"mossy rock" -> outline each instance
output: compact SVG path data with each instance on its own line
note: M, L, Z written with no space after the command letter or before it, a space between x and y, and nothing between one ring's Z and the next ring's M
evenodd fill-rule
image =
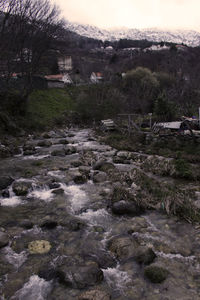
M13 189L14 193L18 196L26 196L28 194L28 190L32 187L31 182L25 182L21 181L23 182L15 182L13 185Z
M35 240L37 241L33 241L28 244L28 249L30 253L31 254L44 254L49 252L52 246L51 245L48 241L44 240Z
M153 283L160 283L164 281L167 277L169 273L168 270L165 269L161 267L155 265L153 266L146 267L144 273L145 277L146 277Z

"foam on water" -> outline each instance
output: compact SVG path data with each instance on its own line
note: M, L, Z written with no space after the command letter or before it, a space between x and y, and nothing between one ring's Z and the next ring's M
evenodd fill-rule
M28 254L27 253L26 251L23 251L20 253L19 254L13 251L11 247L5 247L2 251L5 255L5 257L9 263L13 265L18 269L27 259Z
M91 209L89 209L85 212L84 212L78 216L84 220L86 220L92 225L101 225L105 227L107 223L109 226L112 220L111 216L107 211L107 210L103 208L95 211Z
M19 289L11 299L12 300L18 299L19 300L26 300L24 299L31 300L43 300L47 299L48 295L51 291L52 288L51 283L52 282L48 282L43 279L38 277L37 275L32 275L34 276L31 276L28 282L24 284L24 285L20 290Z
M20 198L20 197L15 195L12 189L12 185L11 185L8 190L10 196L5 198L0 197L0 205L3 206L7 206L14 207L16 206L24 203Z
M150 240L164 242L165 244L169 244L169 242L162 236L163 237L158 236L154 236L149 234L150 233L144 233L134 232L132 235L136 237L138 237L144 240Z
M15 196L7 198L1 198L0 201L1 206L8 206L12 207L22 204L23 202L19 197Z
M155 251L156 255L161 257L171 259L175 259L190 263L196 259L196 257L195 256L191 256L185 257L180 254L174 254L168 253L168 254L161 252Z
M45 188L39 189L37 189L29 193L27 197L30 198L36 198L42 200L46 202L50 202L53 198L53 195L51 190L46 187Z
M61 184L61 186L64 190L64 191L68 196L69 194L69 200L71 204L71 208L73 213L76 213L80 211L85 205L89 200L89 199L86 193L80 187L76 185L72 185L68 186Z
M104 274L105 279L110 287L113 289L117 289L118 290L121 292L126 288L127 284L131 282L131 279L127 273L128 272L121 271L119 270L119 266L115 267L117 268L110 268L104 269L102 270Z
M36 225L34 225L33 228L26 230L23 231L22 234L28 234L29 233L37 235L41 233L42 233L42 229Z
M56 178L64 178L65 177L65 173L64 175L63 172L59 170L55 171L50 171L46 174L48 175Z
M32 160L30 159L38 160L43 159L51 156L48 154L45 155L31 155L23 156L24 161L25 160L30 160L28 159Z

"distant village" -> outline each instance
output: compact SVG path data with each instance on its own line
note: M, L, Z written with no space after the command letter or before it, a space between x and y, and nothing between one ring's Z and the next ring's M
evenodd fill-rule
M73 59L71 55L59 54L57 56L57 62L59 73L54 74L40 75L34 75L35 82L40 81L40 87L47 88L63 88L68 85L94 84L97 84L105 81L103 70L93 70L90 74L88 78L84 78L75 72L73 65ZM132 57L140 52L144 52L145 53L149 52L164 51L169 51L171 46L168 46L164 43L159 43L161 44L151 46L143 49L134 47L121 49L117 51L123 56L127 55ZM115 55L116 51L112 46L102 47L102 46L90 50L90 54L95 54L102 53L108 56ZM31 62L32 57L29 49L24 49L24 58L27 63ZM174 45L177 51L183 52L187 51L188 47L182 44ZM15 82L22 77L22 73L11 73L10 78ZM125 77L127 73L121 73L121 78ZM189 80L187 76L185 76L184 80ZM1 74L1 79L6 75ZM16 58L15 61L17 62L20 58Z

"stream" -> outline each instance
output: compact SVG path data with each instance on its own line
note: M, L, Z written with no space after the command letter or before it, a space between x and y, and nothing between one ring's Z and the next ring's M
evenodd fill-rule
M169 217L161 212L152 210L141 213L135 216L122 214L118 215L113 213L110 203L114 187L124 183L111 178L106 172L98 170L98 162L103 161L113 165L118 175L125 174L138 167L131 161L123 163L114 163L112 158L118 154L116 150L97 141L91 129L74 129L53 130L40 136L29 136L25 144L21 146L20 153L12 157L1 159L0 168L1 179L8 182L1 187L0 200L0 300L69 300L73 299L106 300L112 299L119 300L137 300L141 299L156 300L200 300L200 228L180 220L176 217ZM158 266L167 270L167 277L161 282L152 282L145 274L146 266Z

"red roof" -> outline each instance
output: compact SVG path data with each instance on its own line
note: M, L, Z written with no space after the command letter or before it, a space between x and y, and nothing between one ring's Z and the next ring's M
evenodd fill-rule
M103 77L103 74L99 72L98 72L94 74L98 77Z
M62 74L59 74L55 75L47 75L44 77L48 80L62 80L63 79L63 75Z

